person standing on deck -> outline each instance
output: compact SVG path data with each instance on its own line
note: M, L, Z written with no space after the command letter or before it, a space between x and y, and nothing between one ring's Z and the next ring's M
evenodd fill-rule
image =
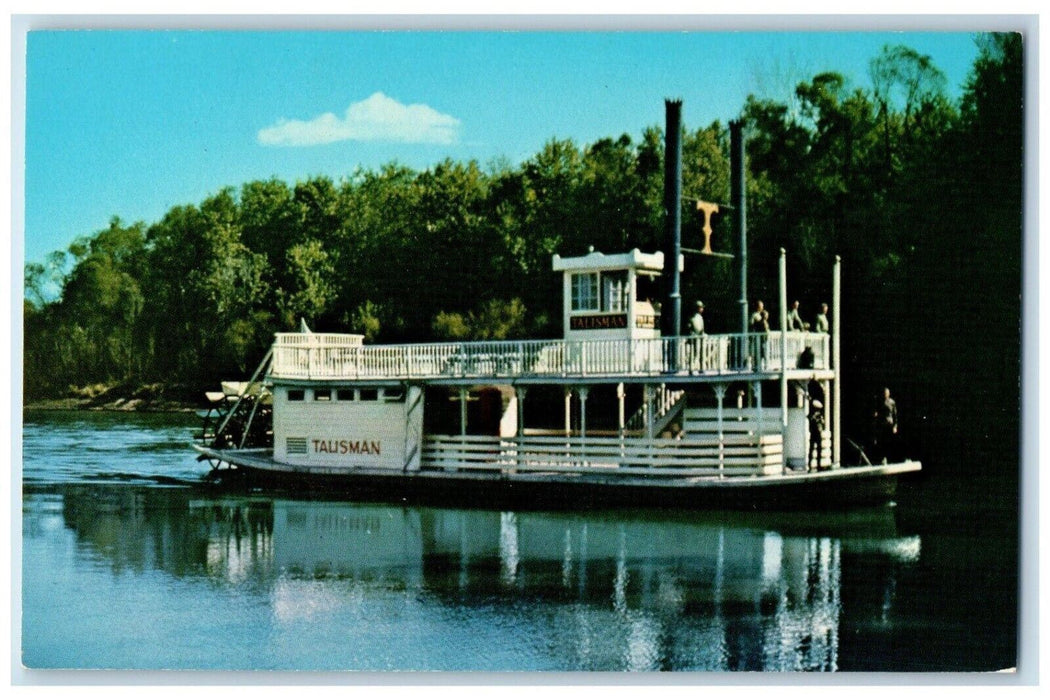
M874 412L875 428L875 457L885 464L891 456L890 452L893 440L898 431L898 423L897 408L889 388L884 388L882 399Z
M690 321L690 331L692 336L696 337L703 336L705 333L703 314L705 308L703 302L699 300L696 303L696 312L692 317Z
M753 369L758 370L764 365L766 340L770 330L768 320L768 311L765 310L763 301L759 300L756 303L756 309L750 320L750 325L749 330L752 335L751 342L752 346L751 351Z
M807 392L809 399L809 446L807 462L809 470L820 469L823 453L822 446L825 421L824 416L824 392L820 382L812 378L808 383Z
M829 324L827 316L828 306L826 303L822 303L820 312L818 314L815 319L814 330L818 333L829 333Z
M800 303L796 299L793 303L791 310L789 311L786 326L786 330L791 331L803 331L807 330L807 324L804 323L801 317L799 310Z
M696 303L696 312L690 320L690 351L691 355L690 362L690 371L703 371L702 360L702 338L705 333L705 328L703 316L704 308L704 304L699 299Z
M764 304L762 300L756 301L756 310L752 315L750 321L750 331L753 333L769 333L768 316L768 312L764 309Z

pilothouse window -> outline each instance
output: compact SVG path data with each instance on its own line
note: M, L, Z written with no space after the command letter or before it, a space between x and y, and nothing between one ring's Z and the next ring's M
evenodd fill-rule
M603 310L614 312L626 312L628 307L628 279L626 271L602 272Z
M572 291L571 298L573 311L596 311L600 309L599 288L599 274L595 273L572 274Z
M629 285L627 271L620 271L581 273L572 275L571 302L572 311L591 311L624 312L628 309Z
M636 301L644 301L652 302L657 300L659 295L658 282L655 276L643 274L638 274L636 278Z

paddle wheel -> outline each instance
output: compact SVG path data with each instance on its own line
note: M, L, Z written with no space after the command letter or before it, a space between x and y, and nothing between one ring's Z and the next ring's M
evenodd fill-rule
M202 418L202 428L197 437L203 446L219 449L267 448L273 446L273 428L272 397L268 388L260 384L224 382L222 392L207 392L207 397L211 405L198 413ZM207 458L213 470L221 468L222 462L213 458Z
M197 437L201 445L214 449L273 448L273 415L272 396L269 386L259 379L269 365L272 349L264 359L248 382L222 382L220 392L205 392L210 407L199 412L203 422ZM207 459L215 471L224 463L219 460L201 455L203 459Z

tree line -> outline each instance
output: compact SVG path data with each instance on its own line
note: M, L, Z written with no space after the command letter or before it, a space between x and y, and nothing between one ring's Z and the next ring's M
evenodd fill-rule
M25 268L24 385L26 399L55 397L84 384L167 382L200 387L251 373L278 331L295 330L301 318L317 331L364 333L371 342L561 336L561 286L551 269L551 255L658 249L663 227L663 133L653 126L634 139L628 134L583 145L554 139L522 164L444 161L421 172L393 163L378 169L359 169L339 182L321 176L290 184L274 179L225 188L197 204L174 207L153 224L112 219L109 226ZM749 98L741 111L746 141L750 296L775 303L779 248L788 250L789 295L811 316L829 296L834 255L842 255L846 413L862 417L880 385L893 386L920 453L951 435L961 450L1010 445L1019 425L1019 348L1023 183L1023 48L1020 34L979 35L979 54L959 100L949 100L944 76L929 58L903 46L888 46L870 62L871 89L854 88L842 75L828 71L800 83L789 101ZM717 122L683 132L684 241L700 240L700 222L687 198L729 202L729 128ZM736 332L739 315L731 261L690 256L682 283L684 308L703 298L710 332ZM959 426L959 399L981 405L981 425L970 431ZM715 248L732 253L727 221L718 224Z

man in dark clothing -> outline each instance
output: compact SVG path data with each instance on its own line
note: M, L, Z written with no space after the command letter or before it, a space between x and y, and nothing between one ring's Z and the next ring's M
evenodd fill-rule
M875 429L875 453L877 458L881 458L882 463L886 463L889 458L893 439L898 430L897 407L888 387L883 389L882 401L878 405L874 413Z
M823 432L825 423L824 414L824 392L820 383L814 379L809 382L807 390L809 398L809 447L807 463L810 470L821 469Z

